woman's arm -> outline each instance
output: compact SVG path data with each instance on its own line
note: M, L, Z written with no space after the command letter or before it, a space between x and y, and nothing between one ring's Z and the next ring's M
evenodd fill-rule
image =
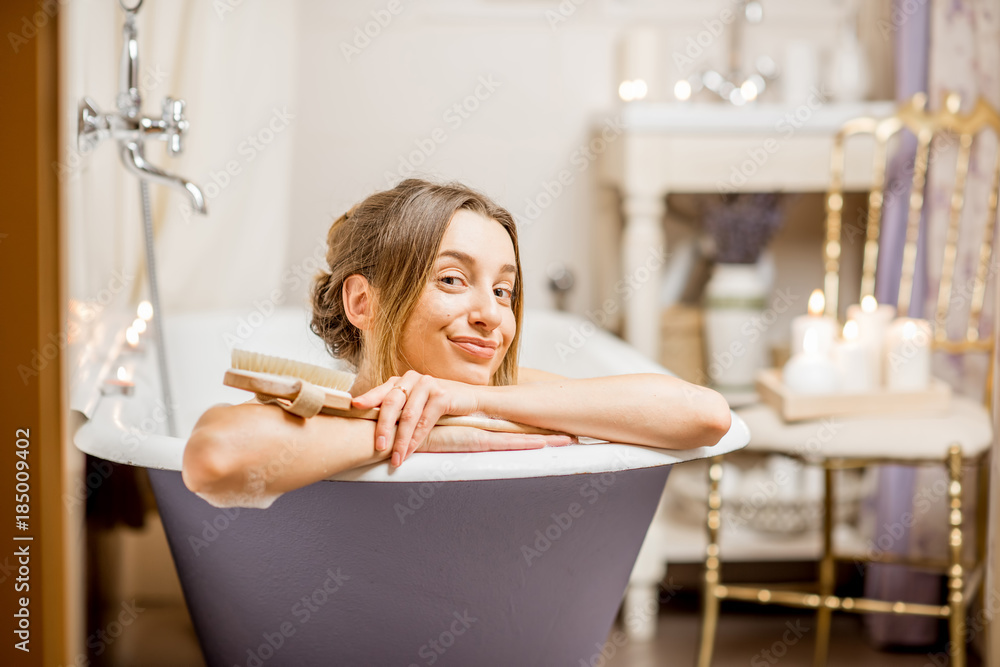
M387 459L392 450L377 451L374 445L375 421L322 414L306 419L294 416L277 406L251 402L238 405L217 405L206 411L194 427L183 454L182 478L187 487L215 506L265 507L283 493L299 488L341 472ZM494 432L466 426L442 426L431 429L425 452L462 452L534 449L569 444L565 436Z
M186 486L212 504L218 506L266 506L281 494L341 472L385 459L389 452L376 452L373 445L375 422L368 420L324 415L303 419L290 414L278 406L249 403L235 405L217 405L206 411L195 425L184 452L182 474Z
M504 386L475 386L478 409L492 416L541 427L614 441L674 449L687 449L716 444L730 429L731 413L727 402L718 392L667 375L651 373L580 379L572 379L528 369L519 369L530 371L523 384Z

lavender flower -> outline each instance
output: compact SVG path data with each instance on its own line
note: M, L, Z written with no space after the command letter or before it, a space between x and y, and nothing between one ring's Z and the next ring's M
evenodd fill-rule
M704 212L704 225L715 241L716 251L715 260L720 263L749 264L756 263L761 253L783 222L784 215L780 205L782 197L781 193L741 193L724 195L721 200L713 199Z

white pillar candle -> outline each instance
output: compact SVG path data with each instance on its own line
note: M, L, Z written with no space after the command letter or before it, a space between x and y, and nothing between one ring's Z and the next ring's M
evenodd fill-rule
M661 66L660 47L660 33L656 28L645 26L626 30L621 45L620 84L628 84L619 88L622 99L626 101L639 100L647 98L657 99L661 98L660 73Z
M858 325L858 340L864 346L868 347L871 358L871 366L873 370L873 381L875 387L881 387L886 383L882 373L883 348L885 337L890 324L895 316L896 310L894 306L883 304L878 304L873 296L868 295L863 298L860 304L849 305L846 312L847 319L856 321Z
M838 391L839 385L837 369L828 354L818 352L818 334L817 329L810 328L804 333L803 351L792 356L783 368L783 381L787 388L794 393L803 394L832 394Z
M929 386L931 379L931 352L932 334L930 324L927 320L911 318L896 318L889 327L885 339L885 364L886 386L890 391L901 392L925 391Z
M806 331L816 331L816 351L821 354L830 354L839 327L836 319L823 314L825 309L825 298L821 289L817 289L812 292L808 302L808 314L795 317L792 322L792 341L790 353L794 355L803 351Z
M834 350L834 362L838 371L840 390L843 393L859 394L868 393L875 389L874 374L875 365L871 357L871 348L862 343L859 339L859 330L858 323L853 320L848 320L843 329L843 339L835 343Z

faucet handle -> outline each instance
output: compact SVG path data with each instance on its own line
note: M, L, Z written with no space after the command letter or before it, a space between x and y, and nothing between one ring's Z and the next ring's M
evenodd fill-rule
M167 97L163 101L162 114L163 126L167 141L167 147L170 154L175 155L181 153L183 148L182 141L182 136L188 128L189 124L184 115L185 100Z

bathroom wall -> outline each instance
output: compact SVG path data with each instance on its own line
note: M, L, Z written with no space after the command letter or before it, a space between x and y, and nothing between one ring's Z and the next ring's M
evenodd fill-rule
M359 199L410 174L461 180L493 195L520 219L528 305L552 305L545 272L552 262L566 262L578 279L567 306L579 312L597 303L591 267L609 261L608 230L617 226L615 198L597 188L595 161L581 151L593 128L617 121L622 107L616 91L623 69L623 42L634 43L637 28L656 33L651 94L668 92L679 73L676 59L703 30L717 30L735 3L730 0L698 3L645 0L457 0L265 3L261 0L149 2L138 13L141 76L145 114L158 116L160 102L167 94L185 98L190 125L184 154L172 158L158 142L146 148L150 162L197 182L206 192L210 216L199 218L177 192L153 186L159 269L166 312L231 306L264 312L277 303L306 299L308 281L322 262L324 234L332 219ZM73 299L89 304L115 286L113 268L134 265L127 301L144 295L142 240L135 179L123 171L110 141L86 156L66 147L65 170L76 223L69 225ZM67 91L66 137L75 133L75 101L87 93L103 108L114 107L122 12L111 2L80 0L68 14L72 53ZM784 57L778 45L790 37L812 41L821 55L831 52L840 18L851 5L830 0L771 0L763 22L746 32L744 52ZM697 55L697 65L725 66L726 38L719 34ZM885 87L886 58L879 57L873 70L875 96ZM560 169L574 170L574 182L561 187L553 182ZM875 38L871 52L885 51L885 39Z
M596 126L616 121L623 105L617 96L623 39L633 39L637 28L656 33L649 94L669 92L678 77L676 58L701 31L721 27L719 18L736 6L732 1L698 2L635 0L476 0L452 1L366 0L349 4L302 0L299 12L297 58L302 78L296 105L297 125L287 271L303 276L313 265L330 222L357 200L412 173L462 181L482 189L510 208L521 223L521 246L528 305L552 305L545 272L552 262L565 262L578 278L568 307L579 312L598 303L592 272L593 263L607 261L606 228L617 225L615 202L596 188L595 165L579 150ZM779 62L785 52L776 46L789 37L813 42L821 56L830 51L849 2L775 0L766 4L766 19L746 33L745 52L752 55L771 52ZM888 84L885 39L874 37L873 95L884 93ZM698 64L725 67L726 38L715 36L697 57ZM554 181L561 169L573 171L574 181L564 187Z

